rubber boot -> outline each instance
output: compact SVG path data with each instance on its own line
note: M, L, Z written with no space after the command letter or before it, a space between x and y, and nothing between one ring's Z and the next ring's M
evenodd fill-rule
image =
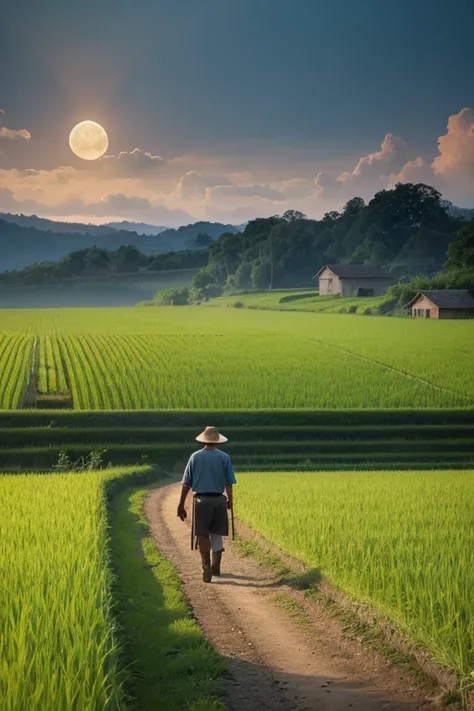
M211 559L211 555L209 551L205 553L201 553L202 566L203 572L203 582L208 583L212 582Z
M219 551L217 552L213 552L212 555L212 564L211 569L213 577L214 576L220 576L221 571L220 568L221 564L222 554L223 551Z

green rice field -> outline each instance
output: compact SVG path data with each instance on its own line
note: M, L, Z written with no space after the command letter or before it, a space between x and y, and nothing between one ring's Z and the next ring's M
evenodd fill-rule
M0 409L21 408L31 373L35 374L39 394L70 393L74 409L82 410L326 408L457 408L474 406L474 372L471 365L474 348L474 322L443 322L389 318L361 319L348 315L283 313L185 307L121 309L4 310L0 312Z
M311 569L317 569L331 582L354 597L373 606L430 652L438 662L466 677L474 670L474 609L473 604L474 576L474 473L459 471L393 472L240 474L237 496L238 517Z
M3 572L0 589L0 707L1 711L17 711L21 709L117 709L122 707L123 696L118 677L118 648L111 590L112 578L108 565L108 542L103 474L77 474L0 476L0 567ZM107 478L125 477L133 472L107 472Z

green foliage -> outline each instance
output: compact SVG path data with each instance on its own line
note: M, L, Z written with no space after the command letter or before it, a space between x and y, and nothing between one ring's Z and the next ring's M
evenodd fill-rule
M190 291L188 287L178 287L158 291L154 297L154 303L158 306L181 306L189 303Z
M52 470L58 473L70 472L83 472L100 470L103 465L103 457L107 450L103 449L104 450L94 450L74 461L72 461L68 453L64 451L60 452L56 463L53 465Z
M310 298L313 299L316 295L314 291L302 291L304 292L299 292L291 294L288 294L279 298L278 301L279 304L283 304Z
M439 193L432 187L422 184L399 184L392 190L380 191L367 205L358 197L349 200L341 213L328 212L321 221L313 220L298 212L288 210L284 215L250 221L242 233L222 235L209 249L209 265L219 265L219 273L206 270L206 276L214 275L214 285L229 289L266 288L271 284L275 287L310 286L314 275L324 264L334 262L354 262L387 266L393 264L397 276L408 277L419 272L431 274L436 273L445 260L448 247L462 221L449 215ZM208 290L211 282L206 281Z
M446 265L447 271L456 270L470 270L474 273L474 219L459 231L457 237L448 247L448 259Z
M409 301L414 298L419 291L430 289L438 290L449 289L466 289L470 290L474 289L474 268L469 269L457 269L444 272L432 278L425 276L418 276L407 283L401 283L393 285L388 289L386 296L387 302L395 303L401 308L405 308Z
M53 284L70 279L87 278L124 274L200 268L208 264L208 249L192 250L147 256L141 253L134 245L123 245L116 252L94 247L72 252L55 263L39 263L17 270L0 274L0 284L15 285L42 285Z
M469 675L474 665L474 610L472 604L472 591L474 587L474 568L471 563L474 538L471 503L474 496L474 479L471 472L452 471L332 473L294 474L271 473L239 475L238 516L246 523L312 569L319 569L325 577L360 601L373 605L396 626L409 634L442 664L462 675Z

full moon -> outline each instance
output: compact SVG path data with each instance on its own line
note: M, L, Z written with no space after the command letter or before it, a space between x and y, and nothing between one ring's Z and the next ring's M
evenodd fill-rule
M108 147L108 137L104 128L99 124L90 120L79 122L71 131L69 137L69 145L72 151L79 157L86 160L95 160L103 156Z

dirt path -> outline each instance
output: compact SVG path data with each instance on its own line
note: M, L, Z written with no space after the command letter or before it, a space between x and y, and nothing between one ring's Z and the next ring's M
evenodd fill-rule
M276 577L255 560L240 557L229 542L223 558L223 575L208 585L202 583L199 554L190 550L190 529L176 517L178 494L177 484L153 491L146 500L146 513L159 550L180 570L185 592L197 618L211 643L226 659L229 673L223 681L226 702L233 711L347 711L414 711L420 709L431 711L434 707L408 676L382 659L375 653L362 650L358 642L344 638L338 621L314 604L310 624L299 624L274 603L275 596L287 592Z

